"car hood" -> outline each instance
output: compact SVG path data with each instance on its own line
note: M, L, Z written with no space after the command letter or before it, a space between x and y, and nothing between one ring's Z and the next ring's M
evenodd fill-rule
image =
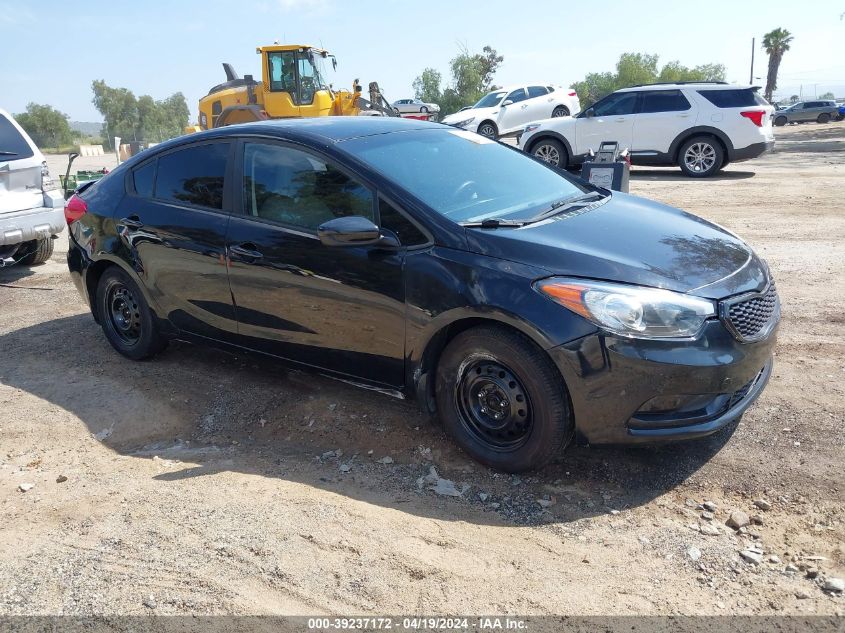
M471 108L454 113L443 118L442 122L447 124L459 122L474 117L478 118L481 117L492 116L498 113L500 107L485 108Z
M466 229L469 249L493 257L524 263L547 271L552 274L621 282L667 289L715 299L764 288L768 279L766 264L738 237L718 226L694 215L651 201L615 192L611 199L589 210L577 210L520 228Z

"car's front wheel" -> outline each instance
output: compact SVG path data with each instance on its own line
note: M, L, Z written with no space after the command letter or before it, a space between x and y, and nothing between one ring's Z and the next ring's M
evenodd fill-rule
M829 122L831 117L829 113L823 113L818 116L817 122L821 124L827 123Z
M465 451L478 461L502 471L517 472L541 467L561 452L573 434L574 425L570 411L568 395L561 376L546 353L521 334L498 326L481 326L461 332L447 345L438 363L436 385L437 411L446 431Z
M484 121L478 126L477 133L488 138L496 139L498 135L498 131L496 126L493 122L489 121Z
M566 150L560 142L554 139L542 139L533 145L531 153L536 157L556 167L566 168L568 161Z
M774 124L777 126L785 126L787 123L787 118L783 116L780 116L775 118Z
M140 289L128 274L114 265L105 271L99 279L95 301L98 319L108 340L117 351L132 360L140 360L153 356L167 346L167 340L160 332L153 313L149 307Z
M683 173L688 176L702 178L711 176L720 170L724 159L724 151L719 143L711 137L700 136L692 138L684 143L679 150L678 163Z

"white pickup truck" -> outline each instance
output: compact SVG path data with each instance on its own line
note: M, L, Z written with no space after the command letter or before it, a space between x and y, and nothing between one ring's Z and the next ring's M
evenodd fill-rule
M65 228L64 199L58 184L51 179L44 156L25 132L10 114L0 108L0 267L17 263L32 265L46 262L53 253L53 239Z

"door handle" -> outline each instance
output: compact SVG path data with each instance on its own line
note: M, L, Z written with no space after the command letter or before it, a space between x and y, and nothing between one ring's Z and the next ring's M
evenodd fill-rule
M525 109L529 106L526 104L522 106L521 105L521 109Z
M119 223L129 228L134 229L141 229L144 225L137 214L133 214L120 220Z
M623 117L620 117L615 119L616 122L624 122L627 120Z
M229 252L243 258L250 259L261 259L264 255L255 249L255 245L248 243L229 247Z

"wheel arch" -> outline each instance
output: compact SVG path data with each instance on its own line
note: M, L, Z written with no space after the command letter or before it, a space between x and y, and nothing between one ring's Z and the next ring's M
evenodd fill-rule
M161 317L161 311L157 303L151 296L146 286L136 271L123 260L115 256L106 255L93 261L87 267L84 280L90 308L96 322L100 323L96 308L97 288L102 275L111 267L116 267L128 274L138 287L152 312L160 322L164 321Z
M730 158L734 148L730 138L722 131L717 128L709 126L697 126L684 131L675 138L670 146L669 153L671 157L672 163L677 163L680 149L685 142L696 136L709 136L713 137L720 142L726 158Z
M436 415L436 406L434 402L434 375L440 358L447 345L460 333L479 326L496 326L516 332L526 337L545 352L555 344L529 323L515 315L503 311L489 312L462 311L456 314L443 315L430 324L418 337L408 356L411 391L423 411L432 416Z

